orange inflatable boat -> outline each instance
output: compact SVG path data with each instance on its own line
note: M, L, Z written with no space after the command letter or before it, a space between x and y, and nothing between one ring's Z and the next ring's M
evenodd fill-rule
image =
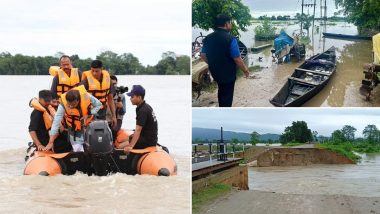
M54 152L37 151L34 147L30 147L27 152L26 161L26 165L24 171L24 175L37 175L52 176L60 174L71 175L79 171L91 175L97 175L101 176L116 173L125 173L130 174L131 170L141 175L172 176L177 174L177 166L173 158L170 156L166 147L160 146L149 147L144 149L132 149L129 154L125 154L123 150L114 147L126 140L126 138L130 138L133 133L130 131L120 130L114 142L106 121L99 121L93 121L85 131L85 152L53 153ZM133 158L126 159L131 153L135 154Z

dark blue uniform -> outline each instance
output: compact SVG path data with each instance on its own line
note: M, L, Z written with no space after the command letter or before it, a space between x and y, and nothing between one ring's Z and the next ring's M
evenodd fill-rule
M234 58L239 57L240 54L236 38L233 37L228 31L224 29L218 28L214 32L210 34L203 40L204 44L202 49L202 53L205 53L207 58L210 72L213 78L218 84L218 99L220 107L231 107L232 105L234 89L234 86L236 78L237 66L235 62L234 63Z

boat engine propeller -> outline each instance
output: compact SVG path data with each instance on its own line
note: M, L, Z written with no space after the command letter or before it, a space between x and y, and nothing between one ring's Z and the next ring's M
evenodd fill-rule
M84 136L85 143L95 175L102 176L109 174L109 159L111 158L111 154L113 150L112 141L113 143L112 133L107 123L107 121L103 120L95 120L89 124L85 131L85 138Z

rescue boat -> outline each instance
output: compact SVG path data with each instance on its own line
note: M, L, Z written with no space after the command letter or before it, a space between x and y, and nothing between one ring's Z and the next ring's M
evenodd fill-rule
M35 147L30 146L27 152L26 161L26 165L24 171L24 175L37 175L52 176L60 174L66 175L70 175L74 174L78 171L91 175L103 176L115 173L127 173L129 168L141 175L172 176L177 174L177 166L173 158L169 155L169 151L164 146L158 146L148 147L144 149L132 149L128 155L121 149L117 149L114 145L123 141L127 138L131 139L134 131L119 130L115 141L113 141L111 132L106 121L99 120L95 120L85 129L85 137L84 152L55 153L50 151L37 151ZM136 154L132 160L126 160L130 153Z

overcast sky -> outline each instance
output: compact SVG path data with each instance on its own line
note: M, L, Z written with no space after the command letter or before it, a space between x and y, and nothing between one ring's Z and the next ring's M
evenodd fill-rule
M264 15L270 16L275 15L289 15L293 16L297 13L301 13L301 9L302 0L247 0L243 0L243 3L249 7L251 11L252 16L257 17ZM329 17L334 15L334 12L337 12L339 10L335 5L335 0L327 0L327 16ZM316 0L316 17L320 17L320 0ZM313 14L313 7L304 7L304 13L311 15ZM315 0L304 0L304 4L313 4ZM325 1L322 1L323 6Z
M251 109L241 108L238 109L202 108L193 109L192 118L193 127L209 128L218 129L222 126L225 130L250 133L255 130L261 134L270 133L282 134L286 126L290 126L293 121L298 121L302 120L307 122L309 128L313 131L318 131L319 135L330 136L333 131L341 128L345 125L352 125L358 130L355 134L356 137L360 137L365 126L369 124L374 124L380 129L380 109L376 108L255 108Z
M54 55L58 50L70 55L77 54L82 58L93 58L102 51L110 50L119 54L127 52L137 56L142 64L155 65L161 58L161 53L168 51L173 51L178 54L190 55L191 41L191 0L185 0L96 0L67 0L63 1L55 0L2 0L0 8L0 52L7 51L13 55L17 53L42 56Z

